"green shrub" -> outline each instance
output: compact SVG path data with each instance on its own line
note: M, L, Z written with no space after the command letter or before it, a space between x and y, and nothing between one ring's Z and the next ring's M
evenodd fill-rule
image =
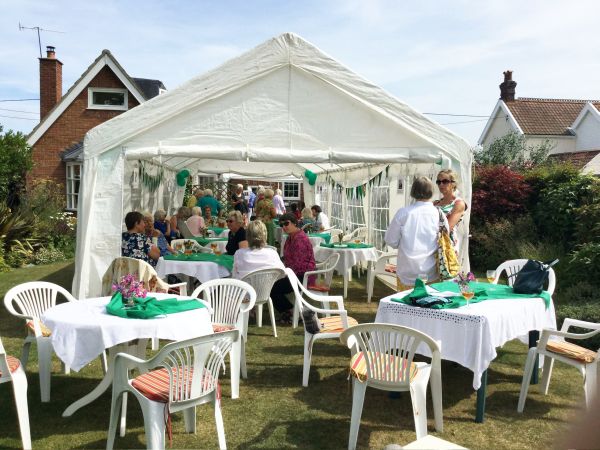
M589 280L600 286L600 242L590 242L581 245L572 253L569 262L569 275L574 282L588 281Z
M34 261L36 265L47 264L54 262L65 260L65 256L61 250L50 247L51 248L42 248L34 254Z
M5 260L8 265L15 268L22 267L28 264L32 264L34 261L35 250L34 245L35 241L30 239L14 240L6 255Z

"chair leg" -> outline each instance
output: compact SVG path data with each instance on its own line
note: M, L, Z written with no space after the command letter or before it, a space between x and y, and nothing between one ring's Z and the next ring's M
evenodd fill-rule
M590 410L593 401L596 395L597 391L597 363L595 362L590 364L586 364L584 371L584 385L586 405L588 410Z
M242 339L239 337L238 341L234 342L232 348L230 352L230 367L231 389L231 398L235 399L239 398L240 369L241 359L241 349Z
M24 450L30 450L32 447L31 443L27 396L27 380L24 372L21 367L12 374L13 392L17 411L20 433Z
M305 332L304 345L304 354L303 373L302 386L307 387L309 379L310 367L312 353L312 349L314 340L313 335Z
M348 446L348 450L354 450L356 447L358 434L363 407L365 394L366 393L367 383L358 381L356 378L353 378L353 393L352 408L350 430Z
M435 428L437 432L443 432L443 415L442 394L442 390L441 373L432 370L430 377L430 387L431 391L433 408L434 412L434 418Z
M523 378L520 392L517 411L521 413L523 412L527 394L528 391L532 373L534 369L535 361L537 353L537 348L532 346L529 350L525 366Z
M121 393L116 394L113 390L112 397L110 415L108 432L106 450L112 450L114 446L115 437L119 420L119 414L121 410L122 401L122 397Z
M213 403L215 411L215 418L217 433L218 437L219 449L223 450L226 449L226 442L225 437L224 426L221 411L221 406L220 401L217 397L215 391L214 395L214 399Z
M126 423L127 411L128 395L125 391L122 395L122 401L120 418L119 433L120 437L124 437L126 433Z
M257 312L257 325L258 327L262 327L262 321L263 305L261 304L256 306Z
M39 377L41 397L42 402L50 402L51 380L52 345L49 338L45 337L38 337L37 339L38 362L39 366Z
M31 345L31 341L26 340L23 345L22 350L21 359L20 357L21 364L24 370L26 370L27 362L28 364L29 353Z
M277 334L275 318L274 309L273 304L271 299L269 297L268 304L270 318L273 330L273 334L275 338L277 338Z
M151 350L154 351L158 350L159 346L159 339L157 338L152 338L151 341Z
M370 303L372 298L374 283L374 274L372 269L371 271L369 267L367 270L367 299L368 303Z
M422 382L411 383L410 388L411 400L413 408L413 413L417 440L427 435L427 422L426 399L427 384L424 379Z
M184 410L183 411L185 428L187 433L191 433L196 434L196 406L193 406Z
M147 449L157 450L161 450L165 449L165 418L164 413L165 404L148 401L141 403L144 419L144 423L146 438L146 445Z
M103 351L100 357L101 361L102 371L103 371L103 375L107 375L106 374L108 370L108 361L106 351Z
M243 379L247 379L247 375L246 354L246 338L242 336L241 339L242 339L241 350L241 360L240 364L241 376Z
M70 374L70 366L66 365L65 363L61 361L62 372L66 375Z
M298 327L299 319L299 311L298 306L296 301L294 300L293 312L292 325L293 328L297 328Z
M544 358L542 378L540 386L540 392L547 396L552 372L553 369L554 359L544 354Z

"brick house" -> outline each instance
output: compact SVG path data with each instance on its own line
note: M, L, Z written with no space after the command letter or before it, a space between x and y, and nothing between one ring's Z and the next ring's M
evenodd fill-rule
M500 85L500 97L486 125L478 143L484 147L490 144L496 139L512 132L524 135L527 146L535 146L548 139L553 145L549 157L569 162L586 173L600 174L600 100L586 100L554 99L515 97L517 83L512 78L512 71L505 71L504 80Z
M62 96L62 62L57 59L54 47L47 47L47 56L40 59L40 122L30 133L27 140L32 149L33 167L28 176L28 186L35 179L50 179L65 186L67 210L75 211L77 207L77 200L82 171L83 138L90 129L134 107L159 94L165 88L162 82L158 80L131 78L108 50L103 50L100 54L66 93Z

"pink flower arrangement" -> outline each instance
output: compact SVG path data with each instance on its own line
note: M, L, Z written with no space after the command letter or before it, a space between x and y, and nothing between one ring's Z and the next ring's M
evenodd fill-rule
M469 282L477 280L472 272L459 272L453 281L458 284L461 289L463 289L468 288L469 284Z
M136 274L127 274L122 277L119 283L111 285L113 292L120 292L124 299L129 299L135 297L139 298L143 298L147 296L147 291L144 287L144 283L138 280Z

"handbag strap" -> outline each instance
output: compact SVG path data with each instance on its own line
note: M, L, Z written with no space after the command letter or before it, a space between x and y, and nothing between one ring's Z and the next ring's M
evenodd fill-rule
M438 209L439 217L439 230L440 232L447 231L446 227L445 226L444 217L442 211L439 207L435 207Z

